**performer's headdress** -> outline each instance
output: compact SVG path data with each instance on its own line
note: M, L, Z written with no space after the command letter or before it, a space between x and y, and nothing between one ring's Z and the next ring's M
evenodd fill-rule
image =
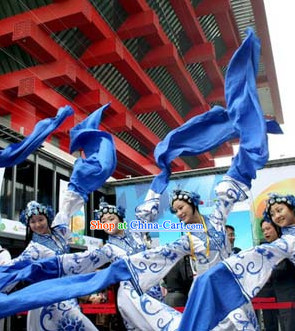
M293 211L295 208L295 196L293 195L283 195L276 193L270 193L269 196L268 200L266 200L266 207L263 213L263 217L266 221L270 222L271 220L270 212L271 206L275 204L276 203L281 204L279 203L283 203L290 207Z
M203 204L203 202L204 201L200 200L200 196L198 193L194 192L185 191L180 189L174 189L170 197L170 207L172 212L176 212L173 209L173 204L175 200L182 200L198 208L199 205Z
M35 201L30 201L27 205L26 209L22 211L20 215L20 222L27 226L30 218L34 215L42 215L46 216L48 222L48 226L50 227L54 218L54 212L51 206L47 206L39 203Z
M104 197L100 199L99 209L95 210L94 211L94 217L96 220L100 220L103 216L105 214L114 214L118 216L120 220L120 221L124 221L125 215L125 210L123 207L119 206L111 205L104 201Z

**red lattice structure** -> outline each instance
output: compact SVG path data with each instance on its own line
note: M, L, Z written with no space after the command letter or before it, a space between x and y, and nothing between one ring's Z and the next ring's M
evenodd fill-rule
M111 0L103 4L96 0L45 0L37 0L34 9L24 4L20 9L16 4L0 9L5 15L1 20L0 43L5 61L1 63L2 73L0 77L0 117L9 118L9 127L16 132L28 135L37 121L48 116L54 116L59 107L69 103L74 109L76 114L59 128L48 141L57 143L59 148L68 152L70 128L100 106L110 101L112 105L103 118L102 128L114 134L119 163L114 177L120 178L130 175L134 176L155 174L159 172L153 158L153 151L157 143L172 129L180 125L193 116L206 112L215 104L225 105L224 94L224 74L228 61L241 42L241 9L237 0L208 0L196 1L160 0L156 9L155 2L146 0ZM255 27L262 41L262 63L258 81L258 88L265 89L264 100L270 106L271 112L265 111L265 116L274 117L282 123L282 115L264 8L262 0L248 1L251 11L249 24ZM172 162L172 172L214 166L214 157L232 155L232 147L229 142L214 151L205 153L190 160L178 159ZM243 7L242 14L246 15Z

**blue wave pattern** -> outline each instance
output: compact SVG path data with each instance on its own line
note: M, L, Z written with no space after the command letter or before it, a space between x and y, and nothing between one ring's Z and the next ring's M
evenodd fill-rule
M127 322L125 325L127 330L166 330L173 331L178 329L182 314L171 307L168 306L151 297L147 294L139 295L130 284L129 282L125 282L120 288L118 294L118 306L123 317Z
M242 307L235 310L230 313L227 318L220 323L219 323L217 327L211 330L224 330L247 331L259 331L260 329L253 307L251 303L247 303L242 306Z
M270 244L264 244L242 252L234 256L232 256L224 262L231 271L243 290L243 292L247 295L249 299L253 298L260 290L268 279L274 267L286 258L290 259L295 265L295 257L294 253L295 245L295 237L291 234L284 234L282 237ZM292 228L291 231L295 231Z

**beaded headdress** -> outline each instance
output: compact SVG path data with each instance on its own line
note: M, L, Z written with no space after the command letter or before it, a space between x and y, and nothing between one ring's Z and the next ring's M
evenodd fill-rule
M263 213L263 217L266 221L270 222L271 221L270 210L271 206L275 204L276 203L283 203L287 205L293 209L295 209L295 196L293 195L283 195L276 193L270 193L269 196L268 200L266 200L266 207Z
M123 221L125 217L125 210L123 207L119 206L111 205L104 201L103 198L100 200L99 209L95 210L94 211L94 217L96 220L100 220L103 216L105 214L114 214L116 215Z
M200 196L198 193L186 191L179 189L175 189L172 193L170 197L170 207L172 212L173 210L173 204L175 200L182 200L197 207L199 207L197 206L204 203L202 202L204 201L200 200Z
M48 225L50 226L54 218L54 212L51 206L46 206L35 201L30 201L27 205L26 209L22 211L20 215L20 222L27 226L28 224L29 219L34 215L44 215L46 216L48 221Z

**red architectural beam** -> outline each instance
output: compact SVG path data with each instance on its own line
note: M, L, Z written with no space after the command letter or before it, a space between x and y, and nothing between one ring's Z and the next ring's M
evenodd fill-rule
M0 112L1 116L10 115L10 127L17 132L24 134L22 135L27 135L31 133L37 121L38 121L36 108L24 100L19 99L11 97L7 95L0 91Z
M196 19L194 10L190 1L188 0L179 1L175 0L171 0L171 4L175 12L183 27L185 32L191 41L194 46L185 55L185 59L189 57L192 62L192 53L195 47L203 47L203 54L204 59L202 64L210 80L215 87L224 87L224 79L219 67L218 66L215 59L215 50L213 45L211 43L211 51L209 47L207 39L198 20ZM197 57L195 62L200 62ZM209 57L211 52L211 58ZM218 0L219 3L222 2ZM207 50L204 48L207 47Z
M178 55L177 51L175 47L172 43L170 43L158 47L153 49L146 54L146 55L140 63L141 67L144 69L150 68L158 66L167 66L171 65L176 64L177 59Z
M148 95L142 96L134 106L133 105L132 111L137 114L152 112L156 111L159 115L170 127L174 127L175 121L182 124L183 120L179 113L174 110L170 103L167 103L167 99L161 94L153 93ZM171 114L174 112L175 114L175 118L171 118ZM167 113L167 108L169 110Z
M156 16L150 11L142 13L137 13L130 17L122 26L119 30L119 35L128 38L132 38L141 36L150 37L146 39L150 41L152 37L154 40L154 35L158 35L157 42L161 41L161 45L150 51L141 62L141 66L144 68L155 66L165 66L174 79L188 101L193 105L206 104L205 100L195 83L186 69L183 62L179 57L178 53L174 45L168 41L168 38L164 39L161 36L163 35L163 31Z
M27 81L25 80L20 82L20 87L18 92L20 96L24 97L34 103L38 102L42 105L47 104L47 100L41 97L45 91L41 81L37 80L32 83L38 87L28 92L27 87L31 78L29 76ZM95 12L93 7L90 14L91 18L91 23L85 24L80 28L84 27L87 31L91 31L86 26L90 25L95 33L92 37L97 39L101 37L109 37L107 33L112 33L109 27L104 25L100 26L101 20L100 16ZM96 80L84 70L78 66L74 63L76 70L77 75L76 79L76 83L84 85L85 90L90 91L101 87ZM124 59L119 62L122 62L117 65L128 64L132 67L131 71L135 72L139 70L134 70L138 65L129 52L124 48ZM161 112L162 116L167 119L169 124L174 123L177 119L177 116L172 116L170 115L176 112L167 99L166 104L168 112ZM153 83L149 81L149 77L144 77L145 82L151 83L150 86L144 86L149 89L152 85L152 89L147 91L153 93L158 91ZM72 20L73 20L75 16L72 11L72 6L67 8L67 11L71 11L71 19L68 20L68 16L63 22L69 23L69 25L73 24ZM62 58L68 59L69 55L65 51L61 49L60 54ZM88 21L90 17L86 16L90 13L86 11L86 14L83 13L85 20ZM52 22L56 22L49 19L50 14L47 18L47 23L49 22L54 25ZM75 0L72 3L76 6L82 2L81 0L78 4ZM126 60L126 55L131 57ZM55 29L61 28L56 25ZM98 29L102 34L97 33ZM8 34L8 36L12 38L12 35ZM91 88L87 89L88 85ZM81 20L77 22L81 23ZM50 106L48 111L50 112ZM61 3L64 4L66 1ZM105 89L103 90L108 93ZM22 20L24 17L22 15ZM44 15L44 12L41 13ZM176 123L179 125L180 123ZM126 68L122 69L125 70Z
M160 95L155 93L153 94L145 95L140 98L132 108L132 111L137 114L147 113L152 112L158 112L165 109L166 105L165 100L162 95ZM179 121L182 121L182 119L179 114Z
M148 11L150 8L146 2L145 0L139 0L130 2L129 0L119 0L120 3L125 10L127 12L131 15L145 11Z
M199 62L211 61L215 59L215 49L212 43L202 43L204 44L195 45L190 48L186 53L184 56L184 60L186 64L191 64Z
M114 115L116 116L109 116L105 119L103 121L104 126L108 129L108 131L115 133L117 132L126 131L131 131L133 127L133 121L132 117L130 113L124 112L125 113Z
M231 8L230 0L203 0L196 6L195 11L196 16L198 17L206 15L213 14L221 32L224 41L228 49L234 48L236 49L240 44L240 38L234 22L233 15Z
M215 14L230 10L231 7L230 0L202 0L197 6L195 10L197 16L203 16L211 14Z
M111 38L113 37L96 42L90 46L88 48L80 58L83 63L88 67L91 67L108 63L112 63L123 59L123 46L121 41L117 38Z
M198 168L203 168L214 167L215 165L214 159L213 158L210 152L207 152L197 156L200 162L198 166Z
M76 82L76 78L77 72L75 66L69 61L65 61L61 60L46 64L40 65L32 67L28 69L24 69L9 73L1 75L0 78L0 90L5 91L11 90L15 90L19 85L20 80L33 76L38 77L41 81L49 86L53 87L57 87L63 85L70 85L74 87Z
M218 66L222 67L220 66L227 66L234 53L236 49L235 47L228 47L225 54L217 61L218 65Z
M147 10L133 14L127 18L125 22L121 25L117 32L117 33L121 39L128 39L155 34L157 33L158 25L159 27L159 22L158 18L156 14L153 10Z
M162 94L162 93L153 82L149 77L142 69L137 62L122 43L122 49L121 47L122 53L118 52L121 59L113 64L127 80L141 95L158 94ZM164 119L169 118L169 126L174 127L181 125L183 121L177 112L166 98L166 113L169 113L164 115L164 111L159 114ZM120 44L122 42L118 40L114 33L103 19L97 13L93 13L92 21L89 24L89 26L95 25L96 29L101 29L110 33L113 40ZM88 55L92 54L95 59L97 50L99 57L98 61L101 65L102 58L106 60L107 57L106 54L109 54L107 50L101 50L100 46L100 41L92 44L89 49ZM81 61L86 65L91 61L89 57L85 55L85 57L82 56ZM87 25L84 25L85 30Z
M36 77L33 76L20 80L17 97L25 99L39 109L43 111L43 113L49 116L55 116L57 109L61 106L65 105L68 101L62 96L46 85Z
M39 28L32 20L26 20L15 23L13 32L12 37L12 41L18 43L23 49L29 53L36 59L40 62L43 63L54 61L59 59L59 52L55 49L48 51L47 40L48 37L46 33Z
M99 89L88 92L89 93L84 93L78 94L74 100L75 103L81 108L88 112L90 112L97 108L111 101L108 97L108 94L102 89ZM120 114L125 112L123 108L121 111L116 109L116 107L113 107L113 102L111 105L111 109L115 109L112 113L112 115Z
M232 49L233 47L238 48L241 42L239 35L234 22L233 15L231 10L227 11L226 11L215 14L215 19L218 25L222 35L222 37L227 47L227 48Z
M132 148L121 140L118 137L114 136L114 139L119 160L120 163L130 167L142 175L156 174L159 173L159 168L153 163L147 160L147 159Z
M10 17L1 20L0 31L0 47L10 46L15 24L22 21L31 20L41 27L49 33L61 31L70 28L89 23L91 19L94 8L88 1L74 0L63 1L45 6ZM99 31L96 31L96 39L107 37Z
M32 80L32 76L26 79L14 80L15 83L20 84L18 95L20 96L24 96L32 102L36 104L37 102L46 109L50 112L51 107L50 103L47 103L46 96L50 94L48 89L44 89L46 87L39 83L40 81L38 77L34 80ZM159 139L155 135L133 116L136 123L134 131L135 137L146 146L149 148L154 149L155 146ZM56 54L59 53L64 56L64 58L70 60L69 55L62 50L48 35L42 34L39 42L45 45L50 50L54 50ZM87 80L95 80L91 76L82 69L72 60L73 68L76 69L76 74L78 74L75 81L79 82L78 77L84 76L84 79L79 80L81 83ZM121 126L116 125L114 130L117 131L120 127L123 131L125 128L130 129L130 125L128 125L126 117L126 109L122 108L119 111L121 118L125 116L126 122L121 122ZM32 29L31 27L35 24L29 21L29 24L23 24L24 27L28 26L31 28L26 33L28 36L31 32L40 29L36 26ZM97 81L93 82L93 87L100 87ZM27 88L27 84L29 87L29 93L22 91ZM40 68L39 73L48 78L42 71ZM34 53L34 49L29 49L30 53ZM34 90L32 93L32 86L34 86ZM42 91L45 91L45 94L43 95ZM137 130L140 126L141 130ZM78 87L77 90L81 90ZM52 109L55 109L54 105ZM113 107L113 109L117 109Z
M206 98L206 100L208 103L212 103L216 101L220 101L224 102L225 101L224 88L214 88Z

